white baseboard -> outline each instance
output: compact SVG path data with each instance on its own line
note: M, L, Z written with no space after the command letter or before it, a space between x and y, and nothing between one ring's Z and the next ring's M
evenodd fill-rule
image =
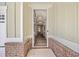
M6 38L6 41L4 42L23 42L23 38Z

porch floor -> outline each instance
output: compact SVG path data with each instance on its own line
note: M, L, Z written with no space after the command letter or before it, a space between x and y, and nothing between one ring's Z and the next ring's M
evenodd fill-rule
M32 49L28 52L27 57L56 57L52 50L48 48L43 48L41 49Z

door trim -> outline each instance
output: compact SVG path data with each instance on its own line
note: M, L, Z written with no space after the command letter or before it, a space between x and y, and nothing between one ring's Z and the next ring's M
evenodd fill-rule
M34 16L33 18L34 12L33 11L36 9L46 9L47 11L47 16L46 25L46 29L47 37L46 38L47 42L47 46L41 46L44 47L48 47L48 31L47 33L48 29L48 8L32 8L32 43L32 47L41 47L39 46L34 46Z

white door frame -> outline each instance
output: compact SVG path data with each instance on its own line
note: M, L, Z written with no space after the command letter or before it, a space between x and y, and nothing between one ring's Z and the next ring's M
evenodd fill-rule
M34 45L34 16L33 18L34 12L33 11L36 9L46 9L47 10L47 14L46 25L46 29L47 37L46 38L47 42L47 46L42 46L44 47L48 47L48 31L47 33L48 29L48 8L32 8L32 43L32 47L36 47ZM39 47L40 47L40 46L39 45Z

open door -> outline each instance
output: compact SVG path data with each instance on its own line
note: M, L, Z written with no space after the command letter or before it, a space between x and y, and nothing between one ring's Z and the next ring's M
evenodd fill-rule
M33 42L34 47L42 47L40 46L45 47L47 47L47 9L34 9L33 12L33 38L34 44Z

